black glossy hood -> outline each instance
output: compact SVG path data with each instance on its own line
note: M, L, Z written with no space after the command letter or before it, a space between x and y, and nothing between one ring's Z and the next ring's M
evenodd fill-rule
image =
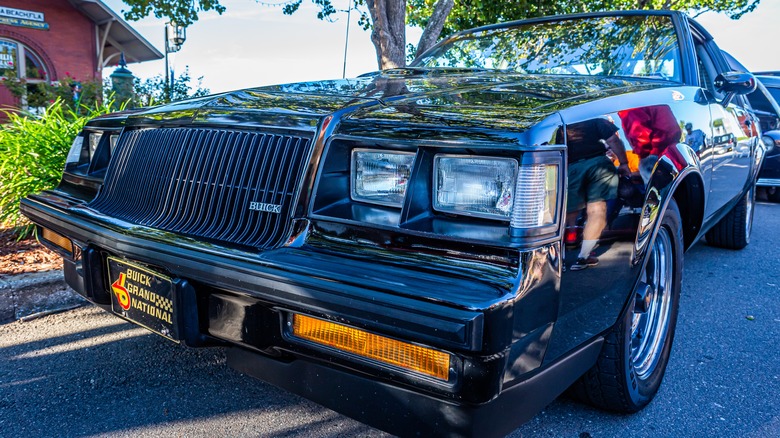
M496 71L409 68L378 72L351 79L295 83L254 88L169 104L131 115L130 120L137 122L185 122L239 126L274 126L313 130L324 116L333 114L346 123L360 121L374 126L391 124L416 125L446 129L451 127L516 131L522 131L560 110L596 99L644 89L669 86L674 84L650 80L552 75L526 75Z

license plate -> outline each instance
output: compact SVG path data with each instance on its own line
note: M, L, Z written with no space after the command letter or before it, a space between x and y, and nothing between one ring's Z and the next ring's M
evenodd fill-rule
M107 258L112 306L112 311L124 317L133 322L174 341L178 341L178 335L175 304L172 280L168 277L144 267L112 257Z

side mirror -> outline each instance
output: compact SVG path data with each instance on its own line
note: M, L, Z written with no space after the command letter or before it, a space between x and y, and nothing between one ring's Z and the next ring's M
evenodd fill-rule
M721 103L725 108L730 103L734 96L739 95L744 95L749 94L756 90L757 86L757 82L753 74L744 72L729 72L718 75L715 79L714 84L718 92L725 93L725 97Z

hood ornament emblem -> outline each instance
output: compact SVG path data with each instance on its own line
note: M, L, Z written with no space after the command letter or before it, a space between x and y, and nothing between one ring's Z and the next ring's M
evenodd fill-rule
M281 205L264 203L258 202L250 202L249 207L249 211L257 211L271 213L280 214L282 206Z

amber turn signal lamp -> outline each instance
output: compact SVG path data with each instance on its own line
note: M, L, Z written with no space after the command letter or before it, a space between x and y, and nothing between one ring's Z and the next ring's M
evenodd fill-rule
M292 334L296 337L327 346L365 358L396 366L442 380L447 381L449 377L450 354L377 335L343 325L298 314L293 314Z
M50 243L58 247L63 249L69 253L72 253L73 247L71 240L66 237L45 228L42 228L42 237L45 241Z

